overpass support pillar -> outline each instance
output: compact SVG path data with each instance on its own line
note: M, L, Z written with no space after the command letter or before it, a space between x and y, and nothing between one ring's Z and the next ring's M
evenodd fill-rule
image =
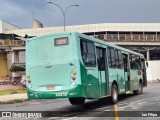
M12 65L14 63L18 63L19 61L19 51L13 51L12 54Z
M19 51L14 51L13 49L12 54L12 65L14 63L18 63L19 61ZM12 77L16 77L16 75L17 77L16 72L12 72Z

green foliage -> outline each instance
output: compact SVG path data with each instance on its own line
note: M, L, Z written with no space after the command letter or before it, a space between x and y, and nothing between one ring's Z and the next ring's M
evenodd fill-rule
M0 95L4 95L15 94L26 93L26 88L19 88L21 89L17 89L11 90L13 89L4 90L0 90Z

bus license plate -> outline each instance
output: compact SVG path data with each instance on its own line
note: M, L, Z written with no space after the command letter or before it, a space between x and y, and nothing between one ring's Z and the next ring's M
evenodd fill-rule
M45 89L50 90L54 90L55 88L55 86L47 86L47 88Z

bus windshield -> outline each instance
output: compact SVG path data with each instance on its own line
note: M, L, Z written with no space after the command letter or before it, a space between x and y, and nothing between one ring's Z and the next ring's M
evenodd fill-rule
M67 62L71 61L72 57L71 52L71 48L69 44L70 43L68 43L64 45L56 45L55 42L56 44L55 40L57 40L53 38L49 38L45 37L47 38L43 38L36 40L29 41L29 43L28 45L30 49L28 50L29 54L29 58L27 59L29 64L32 66L43 65L49 65L64 64L69 63Z

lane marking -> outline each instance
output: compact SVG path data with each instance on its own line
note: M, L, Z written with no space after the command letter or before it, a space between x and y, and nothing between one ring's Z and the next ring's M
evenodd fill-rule
M146 101L146 99L139 99L141 100L136 100L136 102Z
M160 98L160 96L156 96L158 97L152 97L154 98L157 99L155 98Z
M62 115L63 117L67 117L75 115L77 113L74 113L70 114Z
M61 117L51 117L47 119L52 120L60 119L63 120L69 120L79 118L77 117L73 117L63 118L61 119Z
M143 104L148 102L149 101L146 101L142 102L137 103L139 104Z
M127 105L129 103L118 103L118 105L121 105L119 106L123 105Z
M77 117L70 117L72 118L67 118L61 120L69 120L79 118Z
M30 103L30 105L38 105L42 104L38 102L36 103Z
M100 109L104 110L102 109L107 109L111 107L112 106L106 106L108 107L104 107L96 109L97 110L102 110Z
M119 110L123 110L129 106L122 106L124 107L119 107Z
M118 102L118 104L123 104L127 102L125 102Z
M51 117L47 119L50 119L48 120L58 119L60 117Z
M103 110L106 111L112 111L109 109L105 109L107 110Z
M118 111L118 105L116 104L114 104L115 117L115 120L119 120Z

